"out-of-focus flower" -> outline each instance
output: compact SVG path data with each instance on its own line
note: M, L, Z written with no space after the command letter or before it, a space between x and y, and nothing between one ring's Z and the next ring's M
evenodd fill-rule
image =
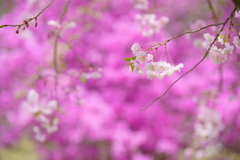
M34 125L33 130L35 134L35 139L41 142L44 142L46 139L46 135L42 133L41 132L39 127L38 126L35 126Z
M48 101L47 103L41 102L39 99L39 95L35 90L31 89L28 93L27 97L27 101L24 101L22 105L24 109L32 114L41 113L47 115L51 114L57 107L57 101L55 100Z
M136 9L143 10L147 10L148 8L148 0L134 0L134 6Z
M240 48L240 41L239 36L235 36L233 42L234 45L238 48Z
M164 26L169 22L169 18L167 17L162 17L158 19L157 18L155 14L148 14L140 15L142 14L137 14L135 17L136 21L137 20L139 24L139 29L144 37L151 37L154 33L158 32L160 28Z
M204 21L205 20L200 19L196 20L192 25L191 23L191 28L192 30L196 30L200 28L204 27L208 24Z

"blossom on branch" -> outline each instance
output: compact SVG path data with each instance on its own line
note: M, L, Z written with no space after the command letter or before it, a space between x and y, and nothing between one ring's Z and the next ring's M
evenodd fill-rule
M58 126L59 120L56 118L51 118L51 116L49 115L53 114L53 112L57 110L57 101L55 100L51 100L47 102L40 101L39 94L33 89L32 89L28 92L27 99L27 100L23 102L22 107L27 111L34 116L37 121L40 122L41 128L45 129L47 133L51 134L52 133L58 130ZM35 126L34 125L33 130L35 134L35 139L41 142L45 141L46 137L46 135L41 132L43 131L40 131L40 126Z
M204 35L205 40L202 44L202 46L206 49L207 49L211 46L210 50L209 51L208 55L213 62L217 64L225 62L227 59L227 54L232 54L234 47L228 43L228 40L224 38L226 37L224 36L219 36L216 43L213 44L215 37L210 35L211 34L207 33L205 34ZM234 39L233 43L236 45L238 41L237 40L238 37L234 37ZM220 47L217 47L218 46Z
M130 65L130 71L140 74L146 73L147 77L150 79L157 78L161 79L165 76L170 76L175 72L179 72L181 68L183 68L184 65L181 63L176 66L174 65L161 60L157 62L153 61L154 56L142 50L142 49L138 43L134 43L131 48L132 51L135 56L131 58L125 58L125 60L131 62L127 65Z

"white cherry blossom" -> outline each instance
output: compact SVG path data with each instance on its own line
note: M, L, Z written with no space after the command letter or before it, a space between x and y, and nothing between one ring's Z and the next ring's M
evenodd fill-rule
M225 48L223 50L225 54L232 54L234 49L234 47L228 43L225 43Z
M134 54L135 54L140 51L141 51L141 48L139 44L138 43L134 43L131 48L131 49L133 53Z
M204 36L205 40L202 44L204 48L208 49L209 45L214 41L215 37L210 35L209 33L206 33L202 36Z
M211 49L209 53L209 57L213 60L212 61L217 64L225 62L227 59L227 54L225 54L223 49L220 49L215 46L212 48Z
M154 57L150 54L148 54L144 51L141 51L136 54L136 59L140 64L147 63L147 62L152 60L153 58Z

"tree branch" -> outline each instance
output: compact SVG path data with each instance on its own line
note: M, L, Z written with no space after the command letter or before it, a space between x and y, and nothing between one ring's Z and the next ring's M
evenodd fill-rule
M150 47L151 49L149 50L153 50L159 48L160 46L165 44L171 41L172 40L182 36L186 34L199 32L200 31L207 28L214 26L217 26L225 24L224 23L223 21L222 23L218 23L209 25L206 26L193 31L189 31L185 32L173 37L166 40L162 42L158 43L154 46L154 45Z
M217 24L222 25L222 27L218 33L217 34L214 40L210 45L203 58L195 65L188 71L182 75L169 86L168 87L162 95L161 95L155 99L149 104L145 107L140 110L144 110L150 106L155 102L163 97L169 90L172 86L185 76L196 68L207 56L211 48L216 41L218 37L223 30L227 23L233 16L233 15L236 10L236 8L235 8L230 15L224 22L220 23ZM177 36L174 37L176 38L187 33L195 33L191 31L190 32L186 32ZM200 28L199 31L203 29L208 27L207 25L206 27ZM165 41L168 42L173 39L175 38L171 38L168 40ZM215 26L213 25L208 25L211 26Z
M34 17L26 19L27 20L24 20L22 24L12 25L0 25L0 28L9 27L18 27L17 31L16 32L17 34L19 30L24 24L27 28L29 26L28 23L35 19L36 23L35 22L35 27L37 27L37 19L51 4L55 1L53 0L47 5L47 6Z

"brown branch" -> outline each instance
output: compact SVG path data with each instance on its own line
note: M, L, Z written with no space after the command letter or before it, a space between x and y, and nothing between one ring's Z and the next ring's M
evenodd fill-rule
M211 48L216 41L218 37L223 30L227 23L233 16L233 15L236 10L235 8L230 15L224 22L218 24L222 24L222 28L220 30L217 34L214 40L210 45L207 51L202 59L188 71L182 75L169 86L168 87L163 94L158 97L155 99L149 104L145 107L140 110L143 110L147 108L153 104L155 102L164 96L174 84L175 84L181 79L196 68L207 56ZM171 40L173 39L172 37ZM181 35L183 35L182 33ZM176 37L178 37L177 35Z
M34 17L26 19L27 20L24 20L22 24L14 25L0 25L0 28L9 27L18 27L17 31L16 32L17 34L19 30L22 26L26 26L23 28L26 29L24 28L29 26L29 24L28 23L35 19L36 23L35 22L35 27L37 27L37 19L51 4L55 1L53 0L47 5L47 6Z
M60 72L58 70L57 53L58 45L58 41L60 37L62 29L59 29L56 33L56 37L54 41L54 46L53 61L53 65L56 72L56 73ZM70 0L68 0L65 4L64 8L62 12L59 20L59 24L61 24L63 21L64 15L66 14L69 3L70 5Z
M207 0L209 7L211 10L213 18L216 23L218 22L218 17L216 13L212 3L211 0Z

